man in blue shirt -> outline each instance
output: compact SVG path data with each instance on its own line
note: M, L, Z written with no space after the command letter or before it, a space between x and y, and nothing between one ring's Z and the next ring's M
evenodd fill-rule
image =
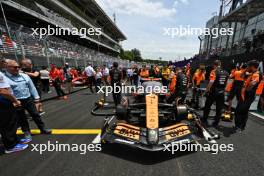
M22 108L17 109L18 114L19 118L19 123L24 133L26 138L31 138L30 129L28 121L25 112L25 110L27 110L40 130L42 134L51 134L51 130L45 128L45 124L42 120L40 115L36 108L36 104L40 103L40 98L36 89L32 81L29 76L23 73L19 73L19 68L20 68L16 61L12 60L7 61L7 66L5 75L11 87L15 97L21 102Z
M17 130L17 116L15 107L17 107L21 105L20 101L17 100L12 94L12 90L11 90L6 78L2 72L0 72L0 118L0 132L5 149L5 153L11 153L21 151L27 148L29 146L25 143L31 142L29 140L21 139L20 143L21 142L25 144L20 144L17 138L16 132Z

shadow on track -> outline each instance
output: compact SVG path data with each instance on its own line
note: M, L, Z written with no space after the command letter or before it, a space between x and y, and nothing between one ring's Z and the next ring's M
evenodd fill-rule
M194 153L195 152L175 152L173 155L171 152L167 151L162 151L154 152L146 151L139 149L135 148L131 148L123 145L117 144L106 144L102 146L102 150L100 154L104 154L113 156L126 160L145 165L152 165L158 163L159 163L177 158Z

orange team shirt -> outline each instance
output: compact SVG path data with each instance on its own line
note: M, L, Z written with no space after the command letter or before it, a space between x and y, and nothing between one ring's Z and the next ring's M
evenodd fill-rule
M251 82L259 83L260 79L259 76L259 72L256 72L254 73L247 78L245 82L245 85L244 85L246 89L248 88Z
M260 80L259 76L259 72L256 72L254 73L247 78L244 84L244 88L246 89L242 89L242 94L241 95L243 100L245 100L245 92L248 88L249 87L251 82L253 82L258 83Z
M216 79L216 72L215 74L216 70L217 69L215 69L211 71L209 79L211 81L215 81Z
M177 81L177 76L175 75L173 75L169 88L171 92L174 92L175 90L176 85Z
M238 70L236 69L232 69L231 71L230 78L233 79L234 79L235 75L235 72Z
M146 78L149 77L149 71L148 70L144 70L142 69L140 73L140 75L142 78Z
M244 74L245 70L243 69L244 70L239 70L234 72L234 79L238 81L244 81L244 78L241 76Z
M194 73L193 79L196 83L196 85L200 85L201 81L204 81L205 79L205 73L203 73L199 71L199 72Z

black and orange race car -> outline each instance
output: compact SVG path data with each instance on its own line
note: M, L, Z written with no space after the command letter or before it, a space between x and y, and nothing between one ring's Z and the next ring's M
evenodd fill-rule
M215 141L219 136L205 129L200 121L199 116L194 110L189 108L185 105L179 105L175 102L171 104L166 103L166 94L162 93L159 94L155 93L134 93L134 95L122 97L122 103L116 107L109 113L109 109L113 108L102 99L95 103L95 106L91 113L96 116L104 116L105 119L101 134L101 143L117 143L127 145L149 151L158 151L163 150L165 146L171 145L174 143L193 143L201 139L205 139L208 143L215 143ZM158 80L147 80L146 85L159 85ZM108 113L102 113L105 109Z

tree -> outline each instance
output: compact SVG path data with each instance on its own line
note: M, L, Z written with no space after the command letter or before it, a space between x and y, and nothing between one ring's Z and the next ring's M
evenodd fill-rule
M133 60L137 62L141 62L143 60L141 54L140 50L139 50L135 48L131 50L131 52L133 56Z
M122 48L120 49L120 53L119 55L121 59L126 60L138 62L144 62L154 64L162 64L167 63L167 61L163 61L161 57L159 57L159 60L145 59L142 58L140 50L135 48L131 50L125 50Z

